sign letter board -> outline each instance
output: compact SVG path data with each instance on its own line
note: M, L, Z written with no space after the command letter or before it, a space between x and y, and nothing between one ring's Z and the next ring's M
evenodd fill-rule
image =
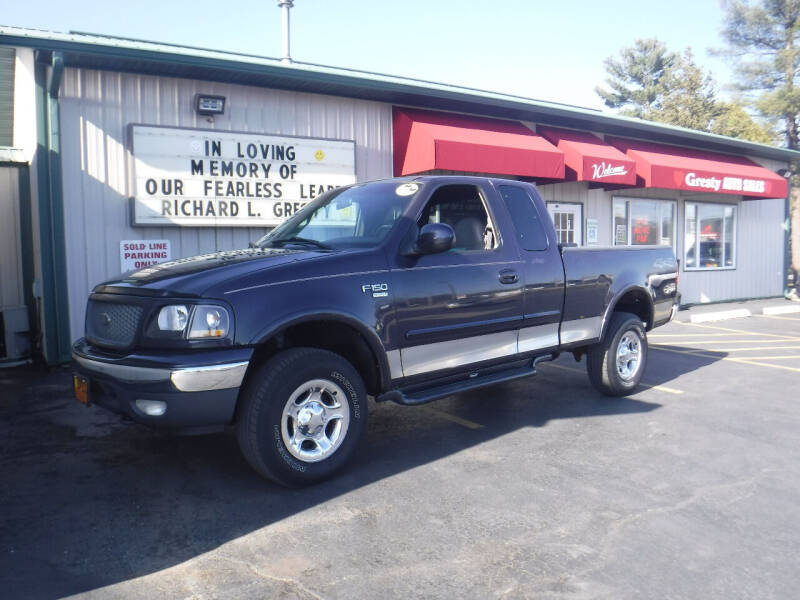
M134 221L136 225L163 226L275 226L324 191L355 182L355 143L350 141L203 130L132 125L135 184Z

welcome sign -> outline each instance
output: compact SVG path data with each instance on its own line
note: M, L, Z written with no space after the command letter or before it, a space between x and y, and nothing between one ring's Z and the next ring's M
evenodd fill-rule
M204 130L132 125L135 189L133 212L135 225L162 226L274 226L301 208L312 199L328 190L355 182L355 144L351 141Z

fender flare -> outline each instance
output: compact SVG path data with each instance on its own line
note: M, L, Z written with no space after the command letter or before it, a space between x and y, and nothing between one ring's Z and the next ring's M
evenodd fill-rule
M344 312L328 311L321 312L309 311L292 315L279 321L273 322L251 339L250 344L254 346L260 345L292 326L313 321L334 321L350 327L362 336L376 361L379 371L378 375L381 389L384 390L388 389L390 381L390 370L386 350L381 340L375 331L371 329L353 315Z
M634 291L641 294L647 298L647 307L650 315L646 329L650 329L652 327L654 311L655 310L652 295L646 287L636 284L630 284L615 294L605 311L603 317L600 335L600 340L604 339L609 321L619 301L630 292Z

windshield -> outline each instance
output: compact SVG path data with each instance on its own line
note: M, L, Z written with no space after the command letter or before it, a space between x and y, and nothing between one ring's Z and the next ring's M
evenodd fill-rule
M421 187L418 183L400 183L394 181L362 184L331 191L313 201L257 242L258 247L280 247L292 245L307 246L323 249L363 248L374 247L385 239Z

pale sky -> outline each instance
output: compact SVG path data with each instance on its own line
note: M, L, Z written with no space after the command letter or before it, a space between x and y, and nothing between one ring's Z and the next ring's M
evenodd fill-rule
M428 0L382 1L376 0L295 0L292 16L292 55L295 60L420 78L594 108L604 108L593 88L604 80L603 59L642 37L658 37L676 52L692 46L697 61L713 73L720 89L730 81L730 70L721 59L710 57L706 49L723 46L720 36L722 10L717 0L632 1L628 0L561 0L553 2L534 0ZM277 57L281 54L281 14L276 1L146 0L114 3L92 0L14 2L8 1L0 12L0 24L61 31L72 30L129 37Z

